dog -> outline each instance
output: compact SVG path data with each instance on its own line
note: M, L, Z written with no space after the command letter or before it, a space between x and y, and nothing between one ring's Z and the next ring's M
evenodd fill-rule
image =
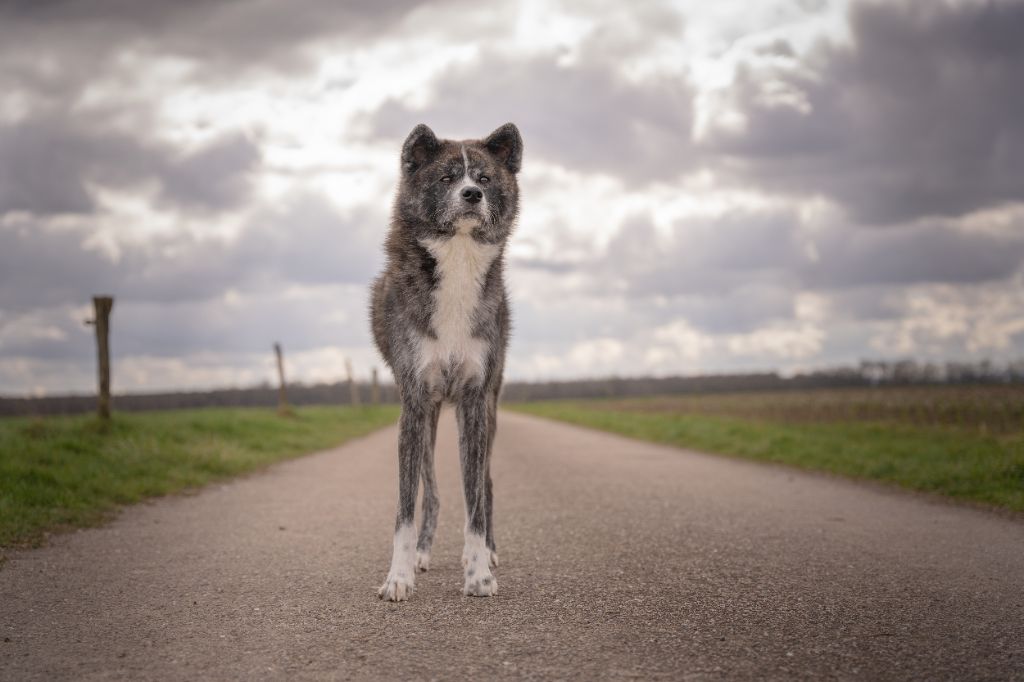
M498 562L493 530L493 495L489 461L496 430L496 414L510 329L510 313L503 272L503 253L519 211L518 175L524 146L517 127L509 122L479 141L439 139L427 125L416 125L401 147L400 179L385 245L386 265L372 287L370 318L375 343L394 375L401 401L399 437L399 496L390 569L377 595L387 601L405 601L413 592L416 572L428 570L439 505L434 468L434 447L441 403L454 403L459 433L459 449L466 514L463 557L465 596L490 597L498 591L492 569ZM423 480L422 520L418 538L413 523L419 480Z

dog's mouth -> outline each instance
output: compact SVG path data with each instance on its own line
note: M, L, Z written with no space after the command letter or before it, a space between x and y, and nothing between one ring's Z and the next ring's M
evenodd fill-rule
M482 225L482 220L478 213L472 212L467 212L456 218L453 222L453 226L458 233L468 234Z
M474 207L451 214L439 224L444 232L453 233L469 233L476 229L483 227L487 221L485 217L480 210Z

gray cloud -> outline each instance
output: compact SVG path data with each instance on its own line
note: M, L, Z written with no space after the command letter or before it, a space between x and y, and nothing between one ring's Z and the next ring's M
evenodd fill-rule
M735 103L748 121L742 132L717 131L707 144L709 151L732 157L745 180L796 194L822 193L840 202L856 219L872 223L892 223L930 215L955 216L1002 202L1024 199L1024 90L1019 86L1024 67L1024 4L1008 1L958 3L855 3L850 16L853 46L823 45L796 68L740 69L734 89ZM781 86L791 95L785 103L769 96L766 88ZM805 112L792 102L803 101Z
M900 319L904 313L902 295L903 290L883 283L882 285L863 285L850 288L828 290L827 294L833 306L842 316L854 324L864 321L891 322Z
M112 319L113 352L119 358L137 356L179 358L206 353L241 353L269 351L271 342L280 341L292 352L327 346L364 345L368 342L364 314L366 302L360 287L329 287L299 298L274 290L250 293L239 306L228 304L223 299L165 302L142 301L129 296L116 298ZM35 311L29 316L0 320L0 353L5 357L50 361L63 360L91 361L94 350L83 316L75 314L70 306L62 305ZM76 302L77 306L89 305L89 298Z
M279 281L307 284L342 283L367 283L377 272L382 259L382 246L388 223L383 211L360 209L346 216L340 215L330 203L316 195L301 195L257 217L226 258L232 269L259 273L272 272Z
M81 150L77 156L73 138L52 129L43 122L34 121L22 124L0 128L0 215L12 211L28 211L34 213L83 213L93 210L93 201L82 180L81 171L89 150Z
M996 285L1008 282L1024 269L1024 228L1017 234L973 233L943 222L933 221L887 229L858 229L846 223L806 226L795 210L752 211L739 209L716 217L677 220L667 232L655 230L650 216L638 214L624 221L604 250L597 250L571 264L537 257L512 261L514 266L556 279L567 271L585 275L584 284L575 293L594 297L625 296L631 312L648 310L647 325L659 317L686 319L694 328L711 333L747 332L769 321L794 319L797 294L814 291L836 300L847 319L894 320L901 313L892 296L912 286L939 284L958 286ZM553 320L542 320L536 330L557 326Z
M780 285L793 281L789 273L802 259L795 236L796 218L790 211L764 212L736 211L715 217L678 220L666 235L658 235L648 216L638 215L626 221L610 241L606 252L601 258L600 270L632 296L725 295L756 281L763 285Z
M10 212L23 211L40 215L66 213L90 213L97 207L88 185L92 183L120 189L135 187L149 180L156 180L160 189L160 199L178 207L213 210L230 208L246 197L249 177L257 167L260 155L257 145L240 134L224 136L191 153L183 154L168 145L141 140L129 135L108 130L95 115L81 118L55 117L34 118L0 128L0 216Z
M587 62L560 67L554 55L519 61L488 54L467 66L448 71L430 85L430 101L424 109L413 109L402 101L392 100L370 116L376 134L400 139L418 123L427 121L442 137L482 136L505 121L513 121L520 127L527 145L526 153L582 171L609 173L632 185L656 179L670 180L695 164L691 135L693 117L691 88L683 77L663 77L638 84L624 80L609 63Z
M583 286L573 294L593 300L593 310L581 305L575 296L561 305L546 300L535 306L524 300L525 311L517 307L517 327L530 336L549 337L564 328L567 340L606 336L618 338L680 318L700 332L710 334L748 333L769 322L794 320L796 316L796 299L802 285L797 271L804 259L797 236L799 221L794 212L784 210L761 212L738 210L720 216L677 220L668 231L655 229L651 216L637 213L625 220L603 250L594 250L587 259L573 264L572 272L585 275ZM513 261L515 268L525 268L558 278L564 269L564 263L535 258ZM600 313L608 308L607 300L625 300L612 317Z
M242 134L234 134L219 139L192 154L179 157L165 163L158 173L162 182L162 196L169 201L188 207L221 208L235 205L247 196L248 188L248 176L255 168L260 158L259 148Z
M290 351L301 351L325 346L360 345L368 341L364 319L365 297L347 289L332 289L296 299L274 291L263 291L245 300L245 305L230 306L219 300L184 303L159 304L129 301L117 306L117 350L123 356L184 357L188 354L268 352L274 340L280 342ZM72 352L77 343L69 343L67 352Z
M32 220L19 220L0 224L0 310L22 312L36 308L82 301L87 292L100 293L113 290L124 276L123 266L114 263L102 253L88 249L83 245L90 233L80 229L49 229Z
M373 39L383 27L390 27L418 4L409 0L358 0L350 3L327 0L296 0L285 4L271 0L180 2L138 2L131 0L49 0L37 2L7 2L0 5L0 57L6 67L0 73L0 83L10 87L13 83L42 95L78 91L97 73L102 73L119 53L187 58L202 66L192 73L198 79L236 78L253 71L306 69L311 62L307 51L312 41L328 38L360 42Z
M1004 280L1016 273L1024 263L1024 228L1018 235L1008 236L967 233L944 226L925 224L886 230L858 230L847 227L835 227L822 231L813 242L819 258L805 261L800 269L805 286L816 288L838 288L871 285L901 286L926 283L973 284Z
M87 301L93 293L114 293L121 299L138 302L167 303L210 300L223 296L230 288L242 291L278 290L286 285L366 283L375 271L381 257L379 242L386 225L384 216L365 211L342 217L327 201L315 195L297 196L257 215L235 240L199 239L184 233L157 236L143 244L124 244L117 260L86 245L92 233L89 229L56 229L30 219L10 221L0 227L0 310L15 311Z
M648 218L638 215L621 226L596 271L618 278L625 291L634 296L663 296L714 293L722 295L757 282L759 286L798 286L808 290L840 289L867 286L904 286L920 284L975 284L1009 279L1024 265L1024 229L1015 234L971 233L938 221L887 229L863 229L842 223L805 229L795 211L762 212L734 211L715 218L678 220L667 236L657 236Z
M652 320L665 319L684 319L696 329L711 334L750 333L768 322L795 319L795 291L791 286L775 285L754 279L728 292L706 294L697 296L687 296L674 302L667 311L663 308L650 310Z
M119 259L84 246L91 233L86 229L60 230L24 218L0 226L0 356L8 359L91 362L89 338L76 309L88 305L92 294L115 294L115 356L184 357L191 354L263 352L275 339L294 352L328 345L367 345L366 284L380 264L380 237L387 226L384 216L362 211L343 217L322 197L302 194L256 216L235 241L200 240L185 234L164 235L140 244L123 245Z
M792 59L796 57L796 53L789 41L779 38L758 48L756 51L758 54Z
M76 135L64 128L66 121L32 120L6 127L0 127L0 215L14 211L25 211L35 213L89 213L94 207L93 199L85 185L85 167L94 163L93 156L98 149L105 148L108 155L114 158L141 153L137 146L122 139L110 140L99 137L91 139ZM118 168L119 160L114 162L114 168Z

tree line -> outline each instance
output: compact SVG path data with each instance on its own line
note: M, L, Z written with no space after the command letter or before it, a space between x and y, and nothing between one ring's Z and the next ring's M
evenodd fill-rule
M820 369L787 376L774 372L657 377L619 377L541 382L507 382L502 399L509 401L713 393L843 387L930 385L962 385L1024 383L1024 360L1002 363L988 361L932 363L903 360L899 361L863 361L857 365ZM118 394L114 396L114 409L131 411L210 407L277 407L279 398L279 389L267 383L255 387L201 391ZM371 383L356 383L354 392L347 382L314 384L290 383L286 386L291 405L335 404L370 403L374 398ZM94 394L39 397L0 397L0 415L38 415L83 413L94 411L96 403ZM392 403L399 401L394 385L380 385L380 401Z

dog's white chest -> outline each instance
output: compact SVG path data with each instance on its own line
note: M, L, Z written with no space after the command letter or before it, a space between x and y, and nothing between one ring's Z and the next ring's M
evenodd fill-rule
M483 340L473 337L474 316L478 309L484 279L498 252L498 246L479 242L461 231L450 239L425 240L421 243L437 261L439 283L433 294L434 308L431 320L433 330L437 338L422 338L420 344L419 369L427 374L428 384L440 381L445 372L451 371L465 379L482 377L486 358L486 345Z

